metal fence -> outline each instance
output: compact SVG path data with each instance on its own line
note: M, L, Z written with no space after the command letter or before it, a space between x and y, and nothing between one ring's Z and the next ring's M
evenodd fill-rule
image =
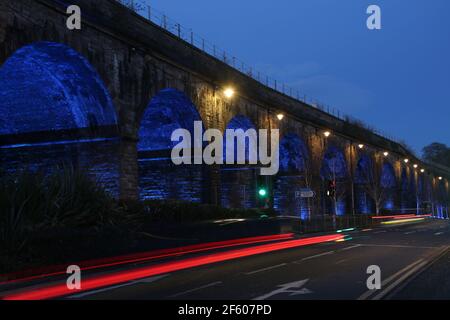
M255 80L261 84L274 90L322 111L341 120L361 126L386 139L399 143L401 142L391 135L366 124L362 121L344 113L338 109L306 95L298 90L263 73L211 42L196 33L191 29L183 26L179 23L171 19L165 14L148 5L144 1L134 0L116 0L134 11L141 16L184 41L213 57L225 63L231 67L248 76Z

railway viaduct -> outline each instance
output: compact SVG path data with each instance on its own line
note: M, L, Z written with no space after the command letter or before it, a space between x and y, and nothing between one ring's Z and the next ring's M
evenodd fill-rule
M28 165L40 157L52 160L55 156L47 148L62 148L60 154L87 164L92 156L98 172L103 171L107 183L122 200L165 198L178 198L235 207L255 207L255 185L258 180L252 168L215 166L196 168L177 168L159 160L165 158L170 147L170 131L181 126L187 127L192 120L202 120L205 128L280 129L281 173L264 181L270 186L271 205L287 214L319 214L327 211L341 214L372 213L377 209L395 210L428 206L437 214L448 215L450 170L422 162L400 144L383 137L351 121L342 120L315 107L264 85L251 75L240 72L222 60L212 56L113 0L0 0L0 144L4 167L16 169L28 161ZM82 30L68 30L66 8L74 3L82 9ZM81 147L63 147L74 143L89 142L96 146L91 153L81 156ZM326 193L327 185L331 180L337 181L337 194L331 205ZM313 189L317 194L313 199L299 199L298 190ZM228 86L236 91L231 99L222 94ZM163 185L167 179L174 180L176 185L169 188ZM102 148L102 143L112 144L107 148ZM280 114L285 115L281 121L276 116ZM174 190L182 185L185 191ZM26 160L32 153L34 160Z

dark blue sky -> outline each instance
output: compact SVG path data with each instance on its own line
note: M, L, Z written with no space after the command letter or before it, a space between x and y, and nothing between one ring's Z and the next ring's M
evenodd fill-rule
M152 6L237 57L265 73L298 89L303 93L353 116L406 142L419 152L423 146L435 141L450 144L450 1L446 0L344 0L229 0L225 1L203 0L149 0ZM366 9L371 4L380 5L382 12L382 31L369 31L366 26Z

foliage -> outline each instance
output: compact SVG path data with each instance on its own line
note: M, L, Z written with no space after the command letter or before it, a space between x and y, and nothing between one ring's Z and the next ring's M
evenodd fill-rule
M119 218L121 209L96 181L84 173L69 166L58 167L52 174L46 175L41 172L34 173L29 171L22 171L15 174L4 174L0 179L0 241L4 250L11 249L18 252L26 241L28 235L39 230L46 230L59 227L83 227L90 226L99 227L113 224Z
M18 254L29 240L43 234L61 234L61 230L81 231L94 229L97 234L106 229L117 228L127 232L138 229L148 223L191 223L200 221L233 218L258 218L263 215L274 215L272 211L251 209L227 209L215 206L178 201L165 200L127 203L118 202L109 195L98 182L83 171L77 170L70 166L61 166L48 175L41 172L31 172L26 170L13 174L6 174L0 175L0 255Z
M134 221L159 222L191 223L193 222L223 219L257 218L263 215L271 216L276 214L269 210L247 209L230 209L212 205L195 203L173 200L154 200L150 201L122 204L125 210Z
M424 147L422 150L422 156L424 160L436 163L443 165L447 167L450 167L450 149L447 145L440 143L436 142Z
M145 9L146 5L145 6L145 1L141 0L115 0L117 1L128 8L138 13Z

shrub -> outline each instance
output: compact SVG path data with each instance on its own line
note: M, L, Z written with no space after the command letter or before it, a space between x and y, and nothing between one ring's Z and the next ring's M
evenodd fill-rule
M59 227L83 227L88 226L100 227L114 224L121 211L120 207L100 185L83 172L76 170L70 166L61 166L48 175L26 171L21 171L14 174L3 174L0 179L0 239L3 249L17 251L22 247L26 240L27 235L39 230L44 230Z
M258 218L264 215L275 215L272 211L268 210L250 209L231 209L205 204L193 203L184 201L168 200L153 200L130 204L123 204L125 211L132 217L146 221L155 222L169 222L186 223L220 219L243 218Z

